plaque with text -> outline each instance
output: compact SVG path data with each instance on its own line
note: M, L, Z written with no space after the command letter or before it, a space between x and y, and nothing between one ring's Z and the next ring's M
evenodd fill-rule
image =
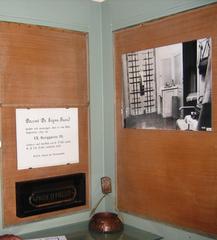
M78 127L78 108L33 108L31 109L16 109L16 127L17 149L17 164L18 170L25 169L43 167L62 165L67 164L78 163L79 161Z
M85 205L86 201L85 173L78 173L74 174L62 176L26 181L16 182L16 215L21 218L25 217L58 210L70 208L77 207Z

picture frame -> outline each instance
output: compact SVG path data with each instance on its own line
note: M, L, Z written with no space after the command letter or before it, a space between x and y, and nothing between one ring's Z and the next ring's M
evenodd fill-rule
M212 50L211 37L199 39L178 43L122 54L123 84L122 107L123 111L122 120L124 128L153 129L170 130L197 131L212 131L212 70L211 66L212 56Z

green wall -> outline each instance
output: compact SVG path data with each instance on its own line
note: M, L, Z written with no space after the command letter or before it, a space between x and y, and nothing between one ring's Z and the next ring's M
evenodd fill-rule
M101 26L101 4L92 2L89 0L10 0L0 0L0 20L35 24L71 29L81 31L89 32L89 52L90 74L90 129L91 147L90 151L91 167L91 200L93 206L97 201L101 196L100 179L104 173L104 165L103 160L104 156L103 133L103 92L102 69ZM88 220L90 211L86 211L76 214L65 216L28 224L24 224L19 226L15 226L4 229L2 225L2 206L0 209L0 234L7 233L23 234L24 233L61 225ZM104 204L100 204L101 209L104 209Z
M112 31L114 31L147 21L155 19L176 13L216 2L216 0L132 0L107 0L102 5L102 21L103 65L103 76L104 102L103 100L104 108L104 154L105 174L115 179L115 169L116 165L115 160L115 100L114 77L113 47L112 38ZM143 219L129 214L121 213L125 223L160 235L165 237L165 240L182 240L186 239L199 240L213 239L207 237L185 231L171 226L146 219ZM115 195L115 185L113 185L113 195L106 199L106 209L110 210L114 209Z
M114 105L115 101L113 57L112 31L142 22L208 4L217 1L211 0L124 0L107 0L103 4L95 3L89 0L0 0L0 20L36 24L57 27L61 27L81 31L89 32L89 52L90 74L90 133L91 147L90 151L91 167L91 201L93 206L101 196L100 183L100 177L106 175L110 176L113 181L113 192L100 206L100 210L114 210L115 196L115 123ZM122 214L126 223L158 234L164 236L166 240L182 240L186 239L201 240L209 239L204 237L163 224L126 214ZM88 220L89 218L89 211L85 211L79 213L33 223L25 224L4 229L0 220L0 234L7 233L21 234L46 228ZM2 214L2 208L0 208L0 218Z

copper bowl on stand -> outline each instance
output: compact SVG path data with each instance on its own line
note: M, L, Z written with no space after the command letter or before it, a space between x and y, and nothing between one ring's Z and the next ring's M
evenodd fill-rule
M100 212L95 214L94 214L89 223L89 230L92 231L100 233L114 233L121 232L123 229L123 224L119 218L117 214L110 212Z

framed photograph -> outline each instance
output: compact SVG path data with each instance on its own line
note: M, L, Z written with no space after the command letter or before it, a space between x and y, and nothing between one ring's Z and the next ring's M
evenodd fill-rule
M145 49L141 51L127 53L122 55L123 82L122 107L122 123L124 128L153 129L173 130L196 131L212 131L212 119L211 115L212 101L212 76L211 72L212 48L212 39L208 36L207 38L197 39L187 42L182 42L156 48Z

